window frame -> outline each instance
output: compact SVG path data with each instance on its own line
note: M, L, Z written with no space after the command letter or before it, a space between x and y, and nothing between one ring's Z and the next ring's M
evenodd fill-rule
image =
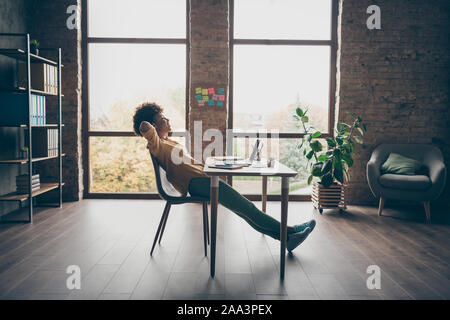
M82 0L82 58L83 62L82 75L82 140L83 184L83 198L111 199L160 199L158 192L139 192L125 193L91 192L90 187L90 180L89 143L90 137L137 137L133 131L108 131L90 130L89 85L89 44L93 43L122 44L184 44L186 47L186 71L185 118L185 130L173 132L171 136L187 137L189 121L190 64L190 50L189 46L190 40L190 28L189 19L190 11L189 0L185 0L186 4L186 38L140 38L94 37L89 37L88 14L88 0Z
M257 131L234 132L233 123L233 98L234 60L234 45L278 45L301 46L326 46L330 47L330 63L328 119L328 132L323 134L322 137L333 137L334 132L336 92L337 64L338 36L337 38L338 22L338 0L331 0L331 40L299 40L277 39L235 39L234 34L234 0L230 0L229 5L229 55L230 59L229 68L229 94L228 101L229 105L228 120L228 127L231 133L227 138L233 140L240 137L257 136ZM302 138L304 133L296 133L280 132L277 137L281 139L284 138ZM300 195L289 195L289 200L310 201L310 196ZM251 200L260 200L261 196L257 194L245 194L245 196ZM281 195L267 195L267 200L281 200ZM232 177L228 177L228 183L232 185ZM234 150L227 150L231 154ZM270 133L266 136L270 139ZM234 144L230 142L231 146Z

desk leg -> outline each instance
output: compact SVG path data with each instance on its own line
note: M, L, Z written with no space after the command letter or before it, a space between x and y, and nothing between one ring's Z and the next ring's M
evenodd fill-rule
M211 238L210 255L211 259L210 266L210 273L211 277L215 277L215 262L216 242L217 220L218 198L219 180L218 176L212 176L210 180L210 194L211 216L210 222L211 224Z
M284 280L285 266L286 247L287 237L287 225L288 207L289 185L289 177L282 177L281 201L281 213L280 236L280 278Z
M266 213L266 209L267 195L267 176L263 176L262 179L262 210L265 214Z

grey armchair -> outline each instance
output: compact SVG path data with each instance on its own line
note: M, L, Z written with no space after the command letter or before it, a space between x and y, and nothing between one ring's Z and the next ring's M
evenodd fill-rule
M446 175L446 169L441 151L435 146L424 144L380 144L373 152L366 168L367 177L369 186L374 196L379 199L378 215L381 215L386 199L396 199L423 202L426 214L427 223L431 222L430 205L430 201L436 200L440 195L445 187ZM397 153L407 157L415 159L423 163L423 170L415 175L380 174L380 166L385 162L390 153Z

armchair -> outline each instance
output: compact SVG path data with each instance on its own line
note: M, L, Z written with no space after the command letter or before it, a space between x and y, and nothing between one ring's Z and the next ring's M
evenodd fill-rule
M422 202L425 208L427 223L431 222L430 202L437 199L443 191L446 180L446 169L441 151L435 146L424 144L380 144L372 153L371 157L367 165L366 171L369 186L374 196L379 199L378 215L381 216L386 199L396 199ZM415 175L381 174L380 169L381 165L385 162L390 153L397 153L407 157L415 159L423 163L423 170Z

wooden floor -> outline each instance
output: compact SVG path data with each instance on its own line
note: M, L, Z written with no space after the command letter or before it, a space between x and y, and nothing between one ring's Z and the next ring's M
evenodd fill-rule
M317 220L316 228L309 238L286 259L286 276L283 283L279 278L279 242L256 232L238 217L223 207L219 207L216 270L216 278L209 277L209 257L204 257L203 246L201 204L173 205L161 245L156 247L152 258L148 255L165 202L152 200L86 200L80 202L64 204L63 209L47 209L37 213L33 224L0 225L0 299L450 299L450 227L444 218L430 225L424 224L425 215L420 205L403 210L386 208L383 217L378 217L376 207L350 206L345 214L327 210L320 216L309 202L290 202L288 224L300 223L313 217ZM70 265L79 265L82 275L81 290L68 290L66 268ZM381 268L381 289L369 290L365 284L369 275L365 271L370 264ZM268 202L268 212L279 220L280 202ZM448 213L434 211L435 217L447 217Z

